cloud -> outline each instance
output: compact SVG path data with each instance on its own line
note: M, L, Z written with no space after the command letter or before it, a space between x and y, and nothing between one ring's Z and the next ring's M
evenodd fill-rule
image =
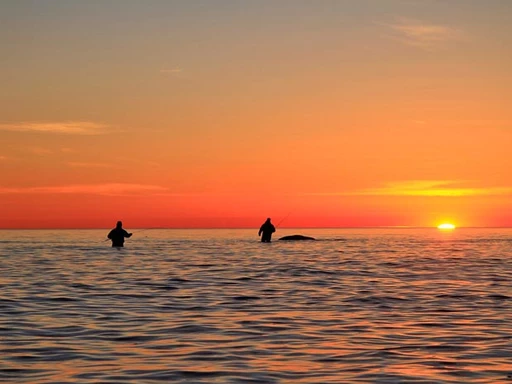
M463 34L461 30L448 26L425 23L417 20L402 20L394 24L383 24L393 32L391 37L407 45L425 49L432 49L450 41L455 41L460 40Z
M99 123L82 121L70 121L66 122L22 122L16 123L0 124L0 130L6 131L25 132L57 133L58 134L87 135L98 135L107 133L110 127L108 125Z
M53 151L47 148L39 147L29 147L25 150L33 154L41 156L44 156L53 154Z
M152 194L161 193L167 191L167 188L154 185L134 184L112 183L107 183L103 184L83 185L44 186L46 187L22 187L18 188L0 187L0 194L86 194L112 196L146 194Z
M118 168L120 167L114 164L98 163L78 162L67 162L68 166L72 167L83 168Z
M160 73L172 74L176 74L181 73L184 71L180 68L173 68L171 69L162 69L161 68Z
M176 67L178 68L162 69L161 68L160 73L164 75L169 75L173 77L180 78L182 77L184 72L182 68Z
M504 195L512 193L512 188L493 187L489 188L464 187L461 182L453 181L442 181L420 180L418 181L410 181L390 183L384 187L360 191L358 195L377 195L400 196L427 196L450 197L473 196L496 195Z
M414 181L392 182L382 187L365 189L357 191L337 193L316 193L311 195L340 196L413 196L436 197L456 197L479 196L503 196L512 194L512 187L489 187L485 188L473 187L464 187L465 182L460 181L432 180L412 180Z

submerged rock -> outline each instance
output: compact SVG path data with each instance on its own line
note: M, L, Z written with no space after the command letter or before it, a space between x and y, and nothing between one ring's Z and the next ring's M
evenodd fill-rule
M288 235L290 236L285 236L278 239L279 240L290 241L294 241L311 240L316 240L315 238L301 235Z

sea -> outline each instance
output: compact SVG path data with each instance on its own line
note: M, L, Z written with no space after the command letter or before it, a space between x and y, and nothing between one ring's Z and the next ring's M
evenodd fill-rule
M0 230L0 382L13 383L429 383L512 383L512 229L456 229L448 232L432 228L328 229L278 229L271 243L260 243L256 229L208 230L135 229L122 249L112 248L106 238L107 230ZM276 240L281 236L299 234L315 237L316 241L285 242Z

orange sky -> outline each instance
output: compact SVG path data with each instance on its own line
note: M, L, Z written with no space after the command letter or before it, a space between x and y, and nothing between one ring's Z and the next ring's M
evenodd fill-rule
M267 216L287 227L434 226L447 220L459 226L512 226L512 123L512 56L505 54L512 44L512 3L494 0L484 2L460 0L445 2L390 0L362 0L357 2L263 1L166 2L152 1L71 2L56 0L41 2L21 1L0 3L0 81L0 228L41 228L112 227L119 218L128 227L258 227Z

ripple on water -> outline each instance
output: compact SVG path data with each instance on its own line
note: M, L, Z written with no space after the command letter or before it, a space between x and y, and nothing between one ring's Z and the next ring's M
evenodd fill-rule
M512 232L459 232L443 238L428 231L317 232L318 241L306 244L259 244L251 232L229 230L196 232L174 231L148 231L147 236L119 251L101 245L91 246L91 239L104 238L104 232L63 231L59 241L44 232L0 232L0 381L32 383L76 382L134 383L147 382L218 383L491 383L512 382L511 349L512 334L510 240ZM15 240L21 236L30 238L31 242Z

